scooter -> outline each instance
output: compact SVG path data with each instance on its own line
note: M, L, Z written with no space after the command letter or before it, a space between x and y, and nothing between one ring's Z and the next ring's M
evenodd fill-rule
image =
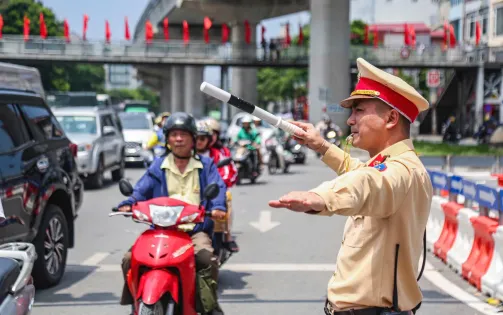
M134 315L197 315L196 306L196 265L192 240L188 234L177 227L181 225L203 222L206 215L210 216L212 212L206 212L202 205L192 205L179 200L167 197L160 197L134 203L131 212L117 212L118 208L113 208L109 216L123 215L132 217L133 221L149 225L153 227L142 233L138 238L132 248L131 268L127 275L127 284L135 301L133 305ZM207 186L203 194L206 201L216 198L219 193L219 186L213 183ZM127 180L123 179L119 183L119 189L124 196L131 196L133 192L133 187Z
M229 190L227 190L227 215L226 219L222 220L213 219L214 223L214 231L212 241L213 246L214 250L214 255L218 257L219 261L219 268L233 255L233 252L229 251L224 245L226 237L226 226L228 218L232 215L232 207L228 206L232 203L232 197ZM221 160L217 163L217 168L223 167L232 163L232 158L228 157Z
M232 157L235 163L238 170L238 176L237 185L241 184L241 179L250 179L251 183L255 183L256 180L260 174L260 168L259 168L256 176L253 175L253 164L251 154L255 154L255 159L258 159L257 152L252 152L246 147L252 143L248 140L240 140L231 147L232 153Z
M22 242L8 243L0 245L0 314L5 315L26 315L31 313L35 297L35 289L31 275L34 263L37 258L36 250L33 244Z
M276 174L279 168L284 173L288 173L289 166L295 162L293 154L289 151L284 149L284 146L280 143L276 137L270 137L265 143L267 150L269 158L268 159L268 171L270 175Z
M304 164L306 163L306 159L307 153L305 146L303 146L296 141L296 140L291 137L290 136L285 145L285 149L290 152L294 156L295 162L296 163L300 164Z

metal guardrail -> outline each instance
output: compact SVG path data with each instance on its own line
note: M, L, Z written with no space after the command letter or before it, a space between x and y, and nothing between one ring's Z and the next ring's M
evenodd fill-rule
M446 172L454 172L456 168L465 168L489 170L489 171L500 174L503 170L503 156L467 156L449 155L444 156L420 156L421 160L426 167L440 169Z
M151 63L178 64L227 65L256 66L262 64L266 65L307 66L309 62L309 48L292 46L271 54L270 51L254 45L244 45L212 43L207 44L203 41L193 41L188 44L175 40L169 42L159 41L153 41L148 44L142 41L129 42L125 41L113 41L109 43L97 40L92 41L74 40L67 43L64 38L54 37L43 39L39 37L33 37L26 41L20 36L6 35L0 41L0 60L31 60L81 62L153 64ZM468 67L470 63L461 47L444 52L436 47L428 47L422 50L412 50L408 52L407 58L403 57L404 51L402 47L382 47L376 48L365 46L350 46L350 60L354 62L357 57L362 57L378 66L439 67Z

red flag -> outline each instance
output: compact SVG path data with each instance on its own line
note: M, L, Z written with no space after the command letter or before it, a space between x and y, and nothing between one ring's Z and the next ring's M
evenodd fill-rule
M48 38L47 37L47 29L43 13L41 12L39 16L39 24L40 36L44 39Z
M87 14L84 14L83 21L83 40L86 40L86 35L88 27L88 24L89 18Z
M481 37L481 29L480 22L478 21L476 21L475 28L475 42L476 46L479 46Z
M291 45L291 38L289 30L289 22L287 22L286 25L286 45L289 46Z
M209 43L209 29L211 28L212 24L210 18L206 17L205 16L203 25L204 41L207 43Z
M416 46L416 36L415 29L413 25L410 25L409 28L410 44L414 49Z
M185 44L188 44L189 42L190 37L189 34L189 26L187 21L185 19L182 24L183 24L183 40Z
M129 18L125 17L125 39L129 41L130 39L130 32L129 28L128 19Z
M248 20L246 20L244 21L245 29L245 42L248 44L252 43L251 42L251 32L250 25Z
M453 48L456 46L456 37L454 31L453 26L451 23L449 26L450 39L449 37L450 43L450 47Z
M166 19L165 17L163 21L164 31L164 35L165 41L168 41L169 39L169 27L168 29L169 23L167 16Z
M30 21L28 17L26 15L24 18L24 39L26 42L29 38L30 30Z
M366 23L364 30L364 45L368 45L369 43L369 27Z
M222 26L222 43L226 43L228 41L229 37L229 29L228 25L224 23Z
M409 46L411 44L410 37L410 32L409 25L406 23L404 23L404 44L405 46Z
M2 30L3 30L4 23L3 18L3 17L0 13L0 39L2 38L3 34Z
M111 36L111 32L109 22L107 19L105 22L105 34L106 42L109 43L110 43Z
M261 25L261 44L265 42L265 34L266 30L265 26Z
M145 39L147 43L151 43L152 40L154 36L153 31L153 27L151 22L149 21L151 20L147 20L145 26Z
M64 21L64 35L66 42L70 43L70 37L69 24L66 18Z
M298 46L302 46L304 38L303 30L302 25L299 24L299 32L297 44Z
M375 24L374 26L373 35L374 39L373 37L373 43L375 49L376 47L377 49L379 40L378 37L377 27Z

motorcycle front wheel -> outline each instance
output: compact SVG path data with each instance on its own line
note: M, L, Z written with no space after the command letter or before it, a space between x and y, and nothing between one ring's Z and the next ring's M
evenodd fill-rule
M171 296L167 302L167 304L165 299L161 299L154 304L152 305L143 304L145 303L142 301L140 302L138 314L141 315L176 315L175 310L175 303L172 299Z

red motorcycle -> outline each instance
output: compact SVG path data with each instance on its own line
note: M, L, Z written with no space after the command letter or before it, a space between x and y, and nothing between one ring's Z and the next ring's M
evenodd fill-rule
M116 207L109 216L121 215L130 216L136 222L151 225L152 229L147 230L139 236L132 248L131 268L127 275L127 284L135 301L133 307L135 315L197 315L196 308L196 269L195 256L191 237L185 232L178 229L178 225L203 222L205 215L211 215L211 211L207 213L202 205L192 205L179 200L167 197L161 197L144 201L133 203L131 212L118 212ZM218 196L219 188L217 184L209 184L204 192L204 200L211 200ZM120 192L125 196L131 196L134 188L128 181L123 179L119 183Z

